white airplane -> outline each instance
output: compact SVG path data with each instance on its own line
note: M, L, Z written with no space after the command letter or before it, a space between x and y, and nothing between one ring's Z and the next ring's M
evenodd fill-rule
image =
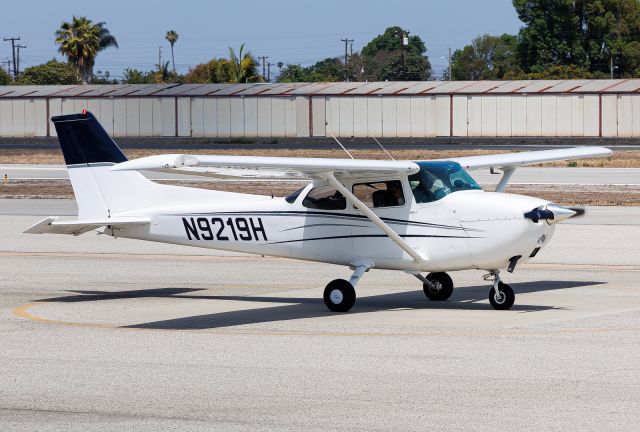
M520 166L552 161L609 156L612 151L600 146L454 158L449 160L412 161L223 156L174 154L146 157L129 161L90 112L53 117L79 210L78 218L70 221L49 216L24 232L36 234L50 233L79 235L93 230L112 236L329 263L351 267L353 273L349 280L335 279L324 288L324 302L331 311L345 312L351 309L356 299L355 286L369 269L399 270L413 275L421 281L426 298L436 301L448 300L453 290L452 278L445 272L469 269L486 270L485 280L492 280L489 296L490 305L499 310L510 309L515 299L514 290L501 281L500 269L513 271L518 263L534 257L550 240L558 222L581 213L578 209L565 208L542 199L503 192L515 169ZM148 180L139 171L154 171L202 176L283 179L308 179L312 183L284 198L163 185ZM464 169L501 170L503 174L495 192L485 192Z

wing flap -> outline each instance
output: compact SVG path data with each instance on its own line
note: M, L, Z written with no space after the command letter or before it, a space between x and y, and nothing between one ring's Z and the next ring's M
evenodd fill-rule
M113 218L106 220L58 220L58 217L48 217L37 223L23 232L29 234L56 234L79 235L105 226L109 226L113 228L123 228L149 224L150 220L146 218L123 217L119 218Z
M613 152L609 149L604 147L577 147L573 148L559 149L489 155L472 156L449 159L458 163L465 168L471 170L476 169L497 168L502 169L521 166L538 164L556 161L610 156Z
M332 172L336 178L359 178L387 176L408 175L419 171L418 165L410 161L395 161L307 158L270 157L193 155L171 154L146 157L117 164L110 169L115 171L132 170L140 171L144 170L177 173L213 177L229 177L287 179L319 179L321 173Z

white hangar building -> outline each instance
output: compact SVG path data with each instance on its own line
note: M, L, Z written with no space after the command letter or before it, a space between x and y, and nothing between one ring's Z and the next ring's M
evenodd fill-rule
M42 86L0 86L0 137L40 137L55 136L55 130L48 119L52 116L77 112L87 109L95 114L109 132L116 137L321 137L333 135L345 137L640 137L640 79L623 80L497 81L358 82L314 83L204 84L96 85Z

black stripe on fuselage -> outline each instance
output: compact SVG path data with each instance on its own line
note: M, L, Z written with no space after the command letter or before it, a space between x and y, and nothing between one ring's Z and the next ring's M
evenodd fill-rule
M269 244L281 244L299 242L309 241L330 240L340 239L357 238L382 238L389 237L385 234L372 234L370 235L347 235L339 236L319 237L290 240L274 242L266 243ZM405 238L443 238L460 239L477 238L479 237L456 236L434 235L400 235L400 237Z
M369 220L365 215L346 214L333 212L299 211L251 211L247 212L237 211L233 212L194 213L189 215L179 214L175 216L200 216L223 215L249 215L274 216L303 216L346 219L353 220ZM391 218L387 218L381 217L383 221L390 224L427 227L463 231L479 231L481 230L468 229L458 226L454 226L407 220Z

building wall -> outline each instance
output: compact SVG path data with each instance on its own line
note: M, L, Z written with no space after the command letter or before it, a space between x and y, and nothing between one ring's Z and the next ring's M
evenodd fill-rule
M640 94L632 93L610 94L457 94L397 96L393 95L286 96L166 97L54 98L0 98L0 137L34 137L55 136L55 129L48 117L89 109L100 121L108 132L116 137L297 137L320 136L353 137L427 137L448 136L471 137L599 137L640 137Z

